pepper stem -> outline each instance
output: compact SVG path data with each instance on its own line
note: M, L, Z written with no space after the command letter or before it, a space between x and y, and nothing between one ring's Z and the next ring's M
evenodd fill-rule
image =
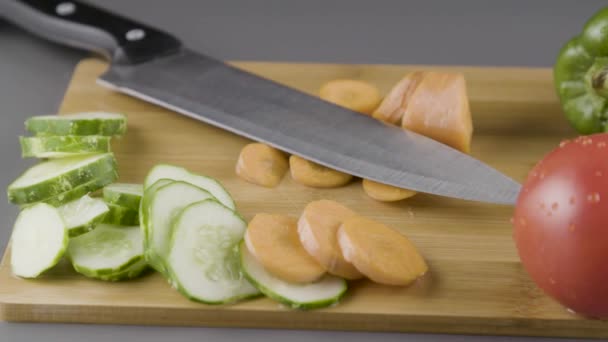
M591 84L596 93L604 98L608 98L608 66L604 66L598 70L592 75L591 80Z

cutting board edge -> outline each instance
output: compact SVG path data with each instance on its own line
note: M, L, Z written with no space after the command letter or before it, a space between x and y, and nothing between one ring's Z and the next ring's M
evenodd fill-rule
M439 69L458 69L462 70L481 69L498 69L510 71L517 70L544 72L553 72L552 67L528 66L506 65L470 65L448 64L410 64L388 63L362 63L354 62L350 63L307 61L296 61L292 60L288 61L282 60L243 60L238 59L234 60L227 60L226 63L237 65L243 64L252 65L299 65L322 66L333 66L338 67L343 66L380 67L395 67L399 68L406 67L414 67L424 69L428 69L432 68ZM97 57L90 57L89 59L94 59Z
M304 312L300 319L292 320L281 311L272 311L262 312L255 310L241 311L235 320L234 312L227 310L213 310L150 308L141 309L142 315L134 315L132 310L123 310L119 308L108 306L40 305L5 303L0 296L0 321L10 322L33 323L38 322L113 325L169 326L196 327L278 329L291 330L301 330L379 332L470 335L491 336L518 336L608 339L608 332L598 325L595 329L593 324L583 329L579 326L571 326L562 320L538 320L532 324L524 319L500 318L454 317L408 315L397 319L389 314L384 315L368 314L370 321L369 326L359 323L362 319L361 314L326 312L322 313ZM197 311L203 314L193 315Z
M409 64L387 63L347 63L310 61L260 60L235 59L224 61L228 64L240 67L256 65L259 66L290 66L295 65L318 66L341 68L348 67L361 67L365 68L369 67L376 68L401 68L408 67L422 69L447 70L460 70L465 71L485 69L498 70L502 70L506 72L517 72L554 73L551 67L526 66L506 65L484 65L480 66L472 65L464 65L452 64L448 65L438 64ZM81 64L93 61L98 61L107 64L106 60L100 57L92 55L84 58L77 63L71 75L75 74Z

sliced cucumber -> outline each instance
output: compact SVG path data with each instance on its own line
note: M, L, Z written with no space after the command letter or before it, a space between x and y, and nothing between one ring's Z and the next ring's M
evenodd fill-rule
M39 136L68 135L98 135L107 136L122 135L126 132L127 124L127 120L126 116L122 114L101 112L86 112L63 116L55 116L53 115L32 117L25 122L26 129L31 132Z
M330 275L326 275L318 281L310 284L295 284L286 282L274 276L268 272L263 267L248 250L244 242L240 243L240 259L243 271L246 277L264 294L269 297L293 308L302 309L311 309L329 306L338 302L346 292L347 288L347 283L344 279Z
M40 203L24 209L18 216L14 226L11 249L11 265L13 273L18 276L28 278L34 278L57 264L63 255L68 244L68 235L64 221L57 209L47 204Z
M153 184L144 191L144 195L141 200L140 205L139 212L140 226L143 232L144 238L144 249L147 250L149 238L148 237L148 225L149 207L148 203L150 198L155 191L159 188L175 181L167 179L160 179Z
M105 176L116 171L116 162L112 153L100 154L50 160L45 162L40 163L30 168L12 183L8 188L8 197L11 202L17 204L24 204L36 202L60 195L65 192L72 190L76 187Z
M49 136L45 137L20 137L20 141L22 152L22 157L49 158L62 158L95 153L105 153L110 152L110 138L105 136Z
M139 184L114 183L103 188L103 198L108 203L128 208L134 210L139 210L141 199L143 195L143 185Z
M75 200L80 198L85 195L103 188L106 185L110 184L115 181L119 177L116 171L112 172L109 172L100 178L91 181L76 187L69 191L65 192L53 197L45 199L40 202L42 202L58 207Z
M70 237L81 235L91 230L99 223L100 223L109 211L108 207L103 200L92 198L87 195L61 206L58 209L65 222L66 228Z
M190 299L210 304L220 304L232 302L261 294L244 276L240 266L238 252L238 243L242 238L246 228L246 222L233 211L213 199L209 199L189 205L176 217L171 235L171 245L166 261L168 271L174 286L184 295Z
M160 187L153 193L152 193L148 203L148 214L146 226L147 232L146 250L145 253L146 261L155 269L161 273L166 274L166 268L163 261L169 249L169 241L172 221L183 208L193 203L207 199L214 198L209 192L189 183L180 181L176 181Z
M87 233L71 239L68 248L68 252L73 266L76 271L88 277L97 278L104 276L116 275L128 269L143 260L143 247L141 231L138 226L128 227L100 224L93 230Z
M145 180L144 184L144 188L148 187L158 180L164 178L187 182L199 187L209 192L221 203L233 210L235 210L236 207L234 202L230 195L219 182L212 178L192 173L184 168L165 164L161 164L152 168Z
M128 267L124 270L114 273L110 274L104 274L93 276L95 278L106 281L110 281L114 282L117 281L121 281L133 279L141 275L148 269L148 265L146 261L142 258L141 260L135 263Z
M102 222L108 224L124 226L135 226L140 224L139 219L139 211L124 207L111 204L107 204L109 211L104 218Z

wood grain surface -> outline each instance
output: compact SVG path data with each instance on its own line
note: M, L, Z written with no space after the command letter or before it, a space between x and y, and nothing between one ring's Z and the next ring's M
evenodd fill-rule
M571 314L536 288L522 268L512 241L510 223L511 207L477 203L421 194L399 203L389 204L376 202L365 195L358 180L341 189L312 189L296 184L287 176L276 189L268 189L249 184L236 177L234 167L239 150L249 140L137 100L105 89L95 84L95 79L108 66L100 60L87 59L78 66L60 109L61 113L97 110L126 113L129 120L127 136L114 141L113 147L119 163L120 181L142 182L147 171L157 163L173 163L221 180L233 196L241 213L249 220L257 212L282 213L297 216L308 201L324 198L337 200L363 214L400 230L418 246L430 265L430 274L408 288L383 286L366 281L351 282L348 294L338 306L307 312L289 310L268 299L258 299L228 306L210 306L189 301L175 291L156 273L129 282L109 283L88 279L75 273L65 261L40 279L24 280L12 276L6 254L0 266L0 317L9 321L56 322L321 329L551 336L608 337L608 322L586 320ZM416 69L446 69L464 72L467 78L475 129L472 150L474 156L520 181L536 161L563 139L575 135L564 120L553 89L550 69L400 66L396 65L342 65L262 63L242 62L237 66L313 94L326 81L338 78L362 79L376 84L384 93L407 72Z

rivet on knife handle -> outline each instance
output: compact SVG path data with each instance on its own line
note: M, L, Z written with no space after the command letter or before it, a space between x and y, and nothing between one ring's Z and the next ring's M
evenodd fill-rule
M112 59L114 63L129 64L140 63L158 57L176 52L181 47L181 43L171 35L148 26L114 14L96 7L78 1L44 0L10 0L0 2L0 14L6 19L27 30L51 40L72 46L101 53L107 57Z

